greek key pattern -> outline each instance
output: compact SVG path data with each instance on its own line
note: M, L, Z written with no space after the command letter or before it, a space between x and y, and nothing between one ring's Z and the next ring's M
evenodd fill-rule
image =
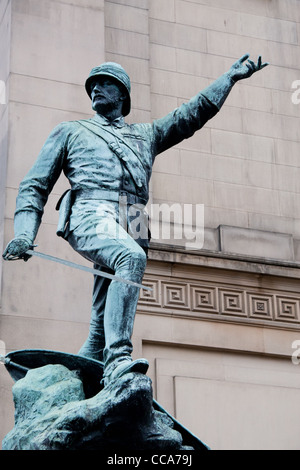
M161 279L153 279L147 276L144 280L145 285L150 287L154 290L141 292L138 308L141 311L148 311L156 313L191 316L196 317L207 317L222 320L235 320L242 319L252 323L271 322L293 324L300 324L300 295L285 295L285 293L271 292L261 293L249 288L241 286L237 287L228 287L211 285L207 282L196 283L192 281L183 282L182 280L177 282Z

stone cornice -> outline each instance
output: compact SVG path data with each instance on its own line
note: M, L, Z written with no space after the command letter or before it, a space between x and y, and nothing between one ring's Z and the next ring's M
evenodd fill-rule
M244 324L296 330L300 329L300 265L292 262L284 262L267 259L259 259L215 252L192 252L173 246L152 244L149 253L147 269L143 283L153 288L152 292L142 292L139 303L138 310L145 313L185 318L204 319L215 321L240 323Z

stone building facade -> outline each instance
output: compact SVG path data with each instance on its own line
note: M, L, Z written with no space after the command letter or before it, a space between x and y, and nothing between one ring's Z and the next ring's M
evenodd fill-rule
M300 98L300 9L298 0L98 0L2 0L0 4L0 79L5 88L0 105L0 137L1 159L0 186L0 243L3 247L13 236L13 216L19 183L32 164L51 129L61 121L89 117L93 114L83 84L91 68L105 60L120 62L131 76L133 109L128 122L148 122L164 115L191 97L228 69L234 61L248 51L254 59L260 54L271 64L264 71L236 85L220 113L195 135L157 158L153 172L149 207L164 208L159 216L172 218L170 237L157 236L153 238L144 282L154 290L141 293L134 333L134 355L148 357L155 398L173 415L213 449L299 449L300 411L298 400L300 385L298 358L300 343ZM34 348L50 349L76 353L87 334L90 315L92 280L89 275L32 258L28 263L0 261L1 290L0 305L0 346L7 351ZM55 205L68 183L61 177L49 198L37 240L39 251L86 264L62 239L55 236L57 217ZM0 439L13 427L12 379L0 368ZM190 242L198 226L194 210L181 220L177 216L198 205L204 209L204 239L197 245ZM153 229L160 222L153 216Z

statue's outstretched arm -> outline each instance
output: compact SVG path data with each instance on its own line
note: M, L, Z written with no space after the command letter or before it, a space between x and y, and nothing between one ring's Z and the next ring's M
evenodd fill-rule
M153 124L154 144L154 154L156 155L179 143L184 139L191 137L195 132L203 127L209 119L213 118L222 107L235 84L239 80L251 77L256 72L266 67L268 63L262 63L261 56L256 63L249 59L249 54L245 54L232 65L230 69L195 96L188 103L184 103L178 108L163 118L155 120Z

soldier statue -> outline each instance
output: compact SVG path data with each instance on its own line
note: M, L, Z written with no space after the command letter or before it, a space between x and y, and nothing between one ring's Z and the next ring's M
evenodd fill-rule
M133 205L139 208L139 220L147 220L146 206L148 199L149 182L154 161L157 155L191 136L219 111L236 82L247 78L267 65L259 58L256 64L246 54L233 64L229 70L193 98L164 117L149 123L126 124L124 119L131 111L131 89L130 78L121 65L109 61L93 69L84 84L95 114L91 119L63 122L55 127L47 139L35 163L21 183L18 192L14 222L15 238L9 242L3 254L4 259L29 259L27 251L32 248L39 228L47 199L62 170L70 183L70 188L60 200L60 216L57 234L66 239L74 250L93 263L96 268L136 283L141 283L146 266L149 236L132 229L134 222L130 209ZM136 309L139 297L139 287L95 275L90 328L88 338L77 354L104 362L104 386L127 372L137 372L146 373L149 365L147 359L132 360L132 336ZM125 209L120 210L120 199L125 200Z

